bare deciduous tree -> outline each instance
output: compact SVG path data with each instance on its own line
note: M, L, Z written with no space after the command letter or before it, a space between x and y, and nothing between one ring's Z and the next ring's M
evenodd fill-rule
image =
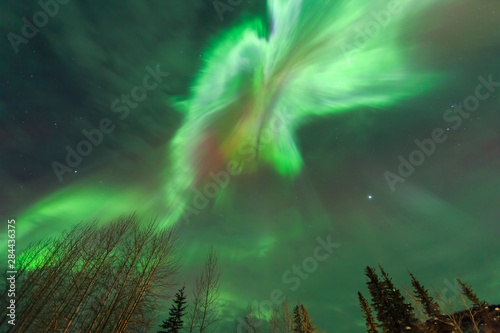
M260 303L258 304L256 309L253 309L251 304L249 303L245 311L244 315L244 319L246 327L246 332L251 333L261 333L262 319L260 308Z
M273 307L271 315L270 324L270 332L273 333L280 333L280 323L281 325L280 314L279 310L277 307Z
M289 303L285 297L282 302L280 307L281 325L282 332L288 333L292 333L293 332L293 328L292 324L293 320L291 311Z
M220 294L219 291L220 269L218 265L218 261L217 254L213 246L209 250L201 275L196 278L195 285L193 291L193 296L191 309L188 321L188 328L190 333L197 332L207 332L214 327L219 318L221 304L219 298Z
M73 332L77 331L94 332L142 332L153 326L155 321L154 314L159 302L167 297L173 283L173 277L178 268L176 234L174 229L163 229L154 221L142 225L135 216L125 216L100 227L97 223L81 224L58 237L32 245L19 256L20 267L16 285L17 289L16 300L16 325L11 328L10 332ZM6 316L1 316L0 326L4 325Z

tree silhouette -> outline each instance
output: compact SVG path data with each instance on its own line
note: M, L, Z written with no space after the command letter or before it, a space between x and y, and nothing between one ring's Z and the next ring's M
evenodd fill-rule
M221 272L218 262L217 254L213 246L211 246L201 273L196 279L193 294L192 305L188 319L188 332L191 333L198 332L202 333L208 331L210 327L215 326L215 325L219 319L220 309L222 305L219 299L220 294L219 291L220 284L219 283Z
M394 313L394 316L396 320L393 324L399 331L403 331L413 329L415 324L417 321L414 315L413 308L411 304L406 302L399 289L395 288L394 284L388 275L381 266L379 266L382 275L384 279L384 294L390 307L390 311Z
M410 271L409 273L412 279L412 285L414 289L414 294L416 299L422 304L424 311L425 315L429 318L436 318L441 316L441 310L439 306L433 299L428 292L424 287L415 277Z
M395 287L387 273L379 266L383 280L380 280L374 269L368 266L365 270L365 273L368 278L367 286L372 297L372 305L377 313L377 318L384 332L404 332L413 329L417 321L413 313L413 308L411 304L407 303L399 290Z
M377 333L377 329L381 328L383 333L397 333L406 332L425 333L483 332L488 333L500 332L500 305L491 305L479 299L470 286L457 279L461 287L461 293L472 303L472 307L457 312L443 314L439 306L419 281L409 272L414 290L414 301L421 306L428 320L421 322L417 320L413 312L413 307L407 303L399 290L395 287L387 273L380 266L381 279L372 267L366 267L365 273L368 278L367 284L372 300L371 307L362 294L358 292L359 303L365 319L368 333ZM376 312L377 323L372 315L371 308L372 307Z
M245 328L242 332L253 333L257 333L261 332L262 320L261 315L260 304L258 304L256 309L253 309L251 303L248 303L247 307L245 310L243 317L245 324Z
M304 332L302 320L302 318L300 314L299 305L296 305L293 310L294 316L294 328L293 332L296 333L300 333Z
M273 333L279 333L280 331L280 324L279 311L277 307L275 306L274 306L271 313L270 326L270 332Z
M185 314L186 307L186 297L184 294L185 287L182 287L175 295L174 303L171 308L169 313L170 317L167 321L163 321L163 323L160 327L168 330L166 331L160 331L157 333L178 333L183 326L183 322L182 318Z
M283 331L283 332L288 333L293 331L292 324L292 317L288 300L285 297L280 305L279 311L281 319L281 327Z
M156 313L150 309L159 308L165 294L169 292L178 268L176 234L175 229L162 229L157 221L148 222L140 221L135 215L120 217L101 226L96 222L79 224L59 236L33 244L19 254L19 273L16 282L16 325L10 328L8 332L117 332L150 330L155 325ZM0 297L0 304L5 310L7 297ZM0 328L5 326L6 315L0 318Z
M473 305L474 306L478 307L484 305L488 305L487 303L483 301L483 302L479 300L479 299L472 289L470 285L467 284L462 282L461 280L457 278L457 282L458 282L462 290L462 292L461 292Z
M378 276L373 268L367 266L365 269L365 274L368 278L367 284L371 297L372 295L371 304L376 312L377 319L381 324L383 331L386 332L392 329L395 321L394 314L391 310L391 305L388 301L385 294L385 289L383 283L380 281Z
M310 333L315 332L315 329L311 321L307 311L303 304L300 303L294 307L294 328L293 332L296 333Z
M358 292L358 296L360 304L361 309L365 316L366 322L367 332L370 333L378 333L377 327L378 327L373 316L371 309L367 301L364 297L360 292Z

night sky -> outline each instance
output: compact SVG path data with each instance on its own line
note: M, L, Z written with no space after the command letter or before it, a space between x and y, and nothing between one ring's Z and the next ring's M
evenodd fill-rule
M497 0L353 1L274 0L236 1L187 0L181 1L62 1L47 9L52 15L42 14L39 2L5 2L1 3L0 104L0 223L16 218L18 251L33 241L57 234L81 221L105 220L133 212L146 219L157 217L166 226L177 225L183 245L182 269L177 282L191 284L212 244L218 249L222 272L221 292L225 305L218 332L229 332L248 302L268 304L273 290L279 289L293 304L299 299L308 309L314 324L328 332L364 332L364 322L358 307L357 290L365 292L364 266L381 264L400 287L409 286L408 268L427 288L453 295L449 290L456 276L471 284L479 296L494 304L500 302L500 259L498 255L500 187L500 4ZM325 243L334 243L319 255L315 257L315 249ZM305 267L300 274L293 273L293 265ZM67 157L79 149L87 156ZM7 232L0 235L5 244Z

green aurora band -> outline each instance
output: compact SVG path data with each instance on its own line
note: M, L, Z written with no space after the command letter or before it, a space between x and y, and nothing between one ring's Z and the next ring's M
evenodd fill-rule
M194 193L202 192L208 197L216 197L218 192L206 187L209 182L211 187L222 170L228 176L255 171L259 166L267 165L283 176L292 178L299 174L302 164L302 159L296 143L295 131L311 119L365 107L380 109L406 98L415 96L437 84L440 75L411 69L405 56L411 50L401 39L404 21L432 2L424 0L415 5L409 1L395 1L396 7L381 1L330 1L270 0L268 4L271 22L269 29L259 20L250 22L225 34L208 54L206 63L192 89L192 98L177 106L186 112L185 124L179 129L170 146L172 166L165 176L168 207L176 207L168 218L170 223L178 220L179 216L197 214L196 208L185 206Z
M97 218L104 220L136 211L140 214L158 216L166 226L174 225L188 212L193 211L193 195L214 181L212 177L229 168L240 174L249 174L264 166L270 167L285 178L292 179L299 174L303 163L296 141L295 131L312 119L364 108L383 109L403 99L416 96L436 85L442 75L425 72L412 66L408 56L412 51L412 44L404 40L405 22L434 2L430 0L417 2L397 1L397 10L393 10L383 1L352 0L339 2L312 0L268 0L269 22L265 19L253 19L225 33L206 54L206 63L193 84L190 98L174 105L185 114L185 121L168 146L169 160L161 177L163 185L153 194L150 189L131 189L125 185L116 185L106 189L92 184L88 179L70 185L42 199L21 213L19 217L23 224L18 231L18 238L32 232L40 236L49 236L60 229L42 232L47 224L67 227L81 220ZM224 191L218 188L215 203L224 201Z

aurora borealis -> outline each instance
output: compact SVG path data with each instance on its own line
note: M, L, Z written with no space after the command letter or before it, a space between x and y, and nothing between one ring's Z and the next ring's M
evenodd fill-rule
M269 164L278 174L295 176L301 171L302 159L294 138L297 128L316 117L347 111L361 105L380 108L417 93L415 87L426 87L439 78L437 74L426 74L405 68L403 61L404 48L397 43L402 17L409 16L410 8L404 8L405 2L391 12L387 9L377 13L363 1L341 2L334 6L330 1L308 2L294 1L290 2L269 1L270 28L267 32L260 21L231 31L208 53L206 63L193 88L192 97L183 105L187 113L185 122L171 142L173 170L167 177L167 189L173 188L169 194L173 206L182 206L185 199L181 193L192 187L202 187L210 172L218 171L222 164L228 164L227 178L257 168L259 164ZM364 42L357 44L358 34L342 36L342 32L369 27L373 20L383 17L382 25L390 25L382 37L376 30L364 37ZM173 219L177 220L177 214L172 214Z
M363 267L381 263L400 286L406 283L406 267L432 288L443 291L457 275L471 283L479 294L494 302L500 302L500 260L496 250L500 233L497 207L500 196L500 129L499 103L500 5L496 0L452 1L333 1L292 0L218 1L189 0L185 1L59 3L58 12L15 52L11 41L4 37L1 48L0 167L2 223L15 216L18 227L18 250L35 240L55 235L82 220L105 220L134 211L143 218L158 217L165 226L178 225L185 253L179 283L190 282L211 243L219 249L222 274L221 292L226 304L219 332L230 332L246 303L271 300L273 290L280 290L293 302L299 299L307 305L313 321L328 332L364 332L364 324L357 304L356 291L364 289ZM448 137L392 191L383 173L398 174L399 156L406 159L439 127ZM30 19L43 8L38 4L6 3L2 5L2 33L23 35L23 17ZM100 128L103 137L59 180L54 171L54 162L67 165L68 147L76 151L88 132ZM293 273L316 249L319 239L329 239L340 246L308 273ZM480 105L470 113L466 98L475 95L478 84L482 84ZM108 119L113 130L102 131L102 119ZM164 73L155 82L154 71Z

